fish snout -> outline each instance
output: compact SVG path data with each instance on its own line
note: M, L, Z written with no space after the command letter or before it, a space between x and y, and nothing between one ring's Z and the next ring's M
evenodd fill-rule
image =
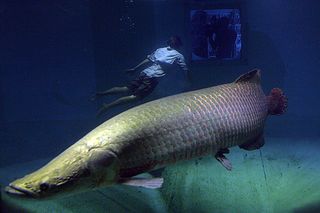
M34 198L37 197L36 193L35 193L30 190L20 187L16 186L12 184L8 184L10 185L6 186L4 190L7 194L15 196L30 198Z

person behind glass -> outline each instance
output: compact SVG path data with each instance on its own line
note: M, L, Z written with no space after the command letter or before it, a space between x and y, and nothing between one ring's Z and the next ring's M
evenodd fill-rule
M180 67L181 70L185 72L188 81L190 80L189 75L190 72L186 64L184 56L178 51L182 45L181 40L179 36L171 36L167 42L168 46L156 49L153 53L147 56L143 61L133 68L125 70L128 73L132 73L136 72L139 68L146 67L140 73L137 78L132 81L126 86L118 87L114 87L105 91L97 92L93 98L94 99L99 96L122 93L129 93L129 95L120 98L108 104L104 104L99 110L97 115L100 115L108 109L117 105L142 99L150 94L154 90L158 83L159 78L160 78L167 74L163 68L165 64L171 65L176 64Z
M211 22L212 23L207 26L207 31L208 41L212 48L213 49L215 50L215 54L217 59L223 59L232 58L234 55L235 44L237 36L237 34L235 30L229 27L230 21L229 17L224 17L220 18L212 17ZM213 40L213 34L215 38Z

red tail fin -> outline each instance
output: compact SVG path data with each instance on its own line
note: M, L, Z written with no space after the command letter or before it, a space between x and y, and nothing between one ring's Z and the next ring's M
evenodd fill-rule
M282 114L286 111L288 100L281 89L277 88L273 88L271 91L269 96L267 96L269 101L269 106L268 113L272 115L278 115Z

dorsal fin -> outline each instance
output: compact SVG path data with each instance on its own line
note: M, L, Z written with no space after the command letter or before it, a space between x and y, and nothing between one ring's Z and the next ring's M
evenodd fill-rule
M236 79L234 83L247 83L245 82L255 83L259 84L260 82L260 71L259 69L255 69L250 71L249 72L242 75Z

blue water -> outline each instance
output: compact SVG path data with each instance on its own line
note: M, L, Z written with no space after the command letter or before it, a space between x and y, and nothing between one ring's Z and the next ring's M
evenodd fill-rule
M303 154L319 148L320 101L319 94L320 41L320 2L316 0L303 1L295 0L271 1L248 0L244 1L158 0L111 0L45 1L1 0L0 5L0 169L19 168L25 163L53 158L102 122L123 111L145 102L181 92L232 82L241 74L255 68L262 69L262 87L267 94L274 87L282 88L290 100L287 112L283 116L269 118L266 124L265 136L273 141L266 144L271 149L278 144L274 141L286 141L277 156L299 156L303 146L302 157L298 158L307 162L315 162L316 158L313 154ZM113 108L99 117L96 117L97 110L104 104L114 100L120 96L103 97L95 101L89 100L96 91L126 84L135 77L126 74L124 70L134 66L157 48L165 46L167 39L172 35L179 35L184 44L181 50L190 69L191 83L187 83L184 75L179 69L171 68L152 93L143 100ZM217 14L219 9L230 11L233 7L240 10L241 29L237 29L237 50L241 49L241 59L215 60L216 54L209 48L212 60L192 61L193 45L192 28L190 16L192 10L211 10L210 14ZM197 187L198 179L194 178L185 186L177 185L181 193L175 194L171 200L169 191L162 192L164 207L155 201L159 206L158 211L189 212L199 209L203 212L215 212L205 201L209 202L215 196L202 198L192 204L185 204L180 196L185 187ZM304 170L303 184L312 187L311 194L320 191L320 184L310 177L319 177ZM21 172L14 175L3 172L1 185L26 173ZM310 204L314 210L319 204L310 198L310 203L306 201L303 205ZM312 163L311 169L317 168L318 164ZM264 209L268 209L269 203L263 203ZM280 212L275 208L270 208L270 212ZM293 170L292 175L299 174L299 170ZM286 147L290 147L292 155L286 151ZM257 155L257 162L261 163L264 155L262 159ZM239 23L234 23L234 28L239 27ZM233 187L225 189L230 191L235 190ZM241 32L241 44L238 43ZM270 192L269 197L275 196ZM221 199L227 201L228 197Z

